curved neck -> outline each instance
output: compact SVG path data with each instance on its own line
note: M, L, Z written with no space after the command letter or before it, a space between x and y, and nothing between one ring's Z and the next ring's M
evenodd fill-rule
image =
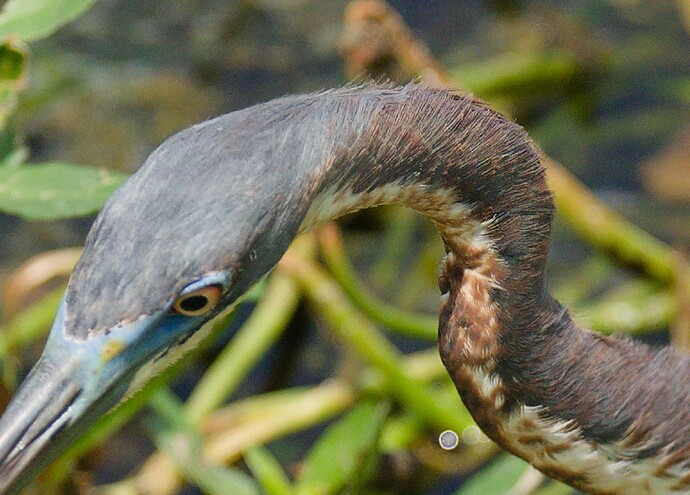
M593 493L625 493L647 480L650 467L673 481L687 471L690 454L690 402L684 376L690 376L690 362L666 350L657 354L640 345L605 338L576 327L563 308L545 292L544 277L553 207L537 150L521 128L475 100L445 92L409 86L398 90L366 89L332 95L319 117L320 133L307 155L307 205L301 231L357 209L386 204L406 205L428 215L437 226L447 248L439 284L443 293L439 327L440 355L466 405L485 432L504 447L551 475ZM665 421L653 404L664 403L680 420ZM669 459L648 461L650 456L673 453ZM660 386L654 382L663 373L667 381ZM665 367L676 369L678 373L665 373Z
M444 92L409 86L397 91L374 91L368 99L360 92L350 100L345 95L335 103L341 107L331 113L339 118L325 126L319 141L333 141L318 172L311 205L302 226L303 231L316 224L355 210L383 204L399 204L413 208L430 217L439 229L448 253L446 263L456 264L460 270L473 270L485 277L494 290L493 297L501 297L499 289L511 295L504 302L521 309L510 318L527 317L525 309L536 311L535 302L541 301L553 205L536 149L521 127L473 99Z
M439 326L439 347L441 358L462 393L472 388L475 377L464 374L468 366L492 375L514 357L528 359L536 354L554 324L565 325L570 321L544 291L544 277L553 207L538 152L522 128L474 99L441 91L409 86L395 91L378 89L330 97L324 105L336 105L317 113L337 117L318 124L324 130L309 147L324 150L322 161L309 154L310 164L297 168L309 170L311 197L301 231L355 210L386 204L406 205L430 217L442 236L446 250L438 283L443 294ZM526 349L520 342L532 342Z

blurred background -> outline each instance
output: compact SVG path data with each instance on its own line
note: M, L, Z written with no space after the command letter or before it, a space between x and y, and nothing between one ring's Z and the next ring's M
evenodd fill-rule
M458 84L520 122L544 151L565 166L617 212L682 253L690 246L690 3L686 0L489 1L393 0L389 2ZM201 120L289 93L316 91L364 79L367 74L346 72L342 53L352 41L344 27L345 0L99 0L88 11L47 38L29 43L27 85L2 139L26 146L29 162L68 162L131 175L151 151L170 134ZM664 342L680 311L677 300L656 282L641 281L635 270L622 269L583 241L558 217L549 270L550 282L558 297L572 305L582 321L605 330L634 330L653 342ZM341 221L346 249L363 283L379 297L402 309L433 315L437 309L435 270L443 250L430 225L415 215L392 207L351 216ZM285 333L231 397L235 400L283 388L315 384L355 366L310 307L300 304ZM4 326L65 280L59 277L14 298L17 269L33 255L81 244L94 216L47 222L0 213L0 280L5 280L2 315ZM421 428L423 441L408 440L409 454L385 453L376 464L374 478L349 492L406 493L455 493L492 455L476 454L482 460L456 473L447 459L428 454L438 433ZM144 424L153 414L147 410L78 466L88 480L61 489L68 491L124 479L155 449ZM329 423L319 422L291 435L273 439L268 446L290 476L299 471L300 462ZM239 309L240 317L172 383L182 401L249 312L249 305ZM35 361L42 346L39 336L6 356L5 397ZM393 335L389 337L406 353L433 347L433 342ZM402 71L392 75L408 81L417 75ZM477 487L461 493L491 493ZM642 306L650 311L630 315ZM600 308L602 298L612 304ZM199 491L187 485L187 494Z

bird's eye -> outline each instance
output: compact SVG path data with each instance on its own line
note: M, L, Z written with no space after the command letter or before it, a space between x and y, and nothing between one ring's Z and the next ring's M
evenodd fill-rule
M222 288L218 285L208 285L181 295L174 303L172 308L174 312L186 316L197 316L205 314L213 308L219 300L222 294Z

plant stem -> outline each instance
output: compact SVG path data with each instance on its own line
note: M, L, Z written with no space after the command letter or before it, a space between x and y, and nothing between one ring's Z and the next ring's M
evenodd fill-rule
M588 189L558 163L544 156L543 161L547 168L547 179L550 187L554 192L554 200L559 213L572 229L593 246L626 265L643 272L651 278L665 284L669 284L675 281L675 252L672 248L623 218L604 204Z
M293 255L286 255L281 262L281 266L298 280L306 295L344 344L349 346L384 374L392 393L407 407L427 423L441 430L450 429L460 431L469 424L469 419L461 415L459 410L448 410L441 407L423 383L414 379L403 369L400 355L395 347L374 326L352 307L336 282L315 265L307 260Z
M299 291L294 279L276 271L272 276L264 294L248 319L226 347L218 356L200 380L185 405L186 414L192 422L198 423L221 404L236 388L255 364L276 341L292 318L299 302Z
M438 317L407 312L401 310L378 299L360 283L347 257L338 228L332 223L321 228L319 232L319 241L325 261L332 275L353 304L372 320L399 333L426 340L433 341L437 340Z

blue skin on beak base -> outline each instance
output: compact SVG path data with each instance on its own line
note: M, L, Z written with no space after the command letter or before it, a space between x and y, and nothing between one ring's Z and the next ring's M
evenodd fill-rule
M171 298L164 308L130 323L119 325L106 332L78 341L67 334L64 299L59 308L43 354L5 411L0 422L0 493L17 493L32 477L55 458L96 420L138 389L150 378L183 355L182 348L189 350L198 339L191 339L197 330L219 312L217 308L198 316L184 316L170 311L175 299ZM231 278L226 272L215 272L185 286L178 297L207 286L216 285L226 294Z

